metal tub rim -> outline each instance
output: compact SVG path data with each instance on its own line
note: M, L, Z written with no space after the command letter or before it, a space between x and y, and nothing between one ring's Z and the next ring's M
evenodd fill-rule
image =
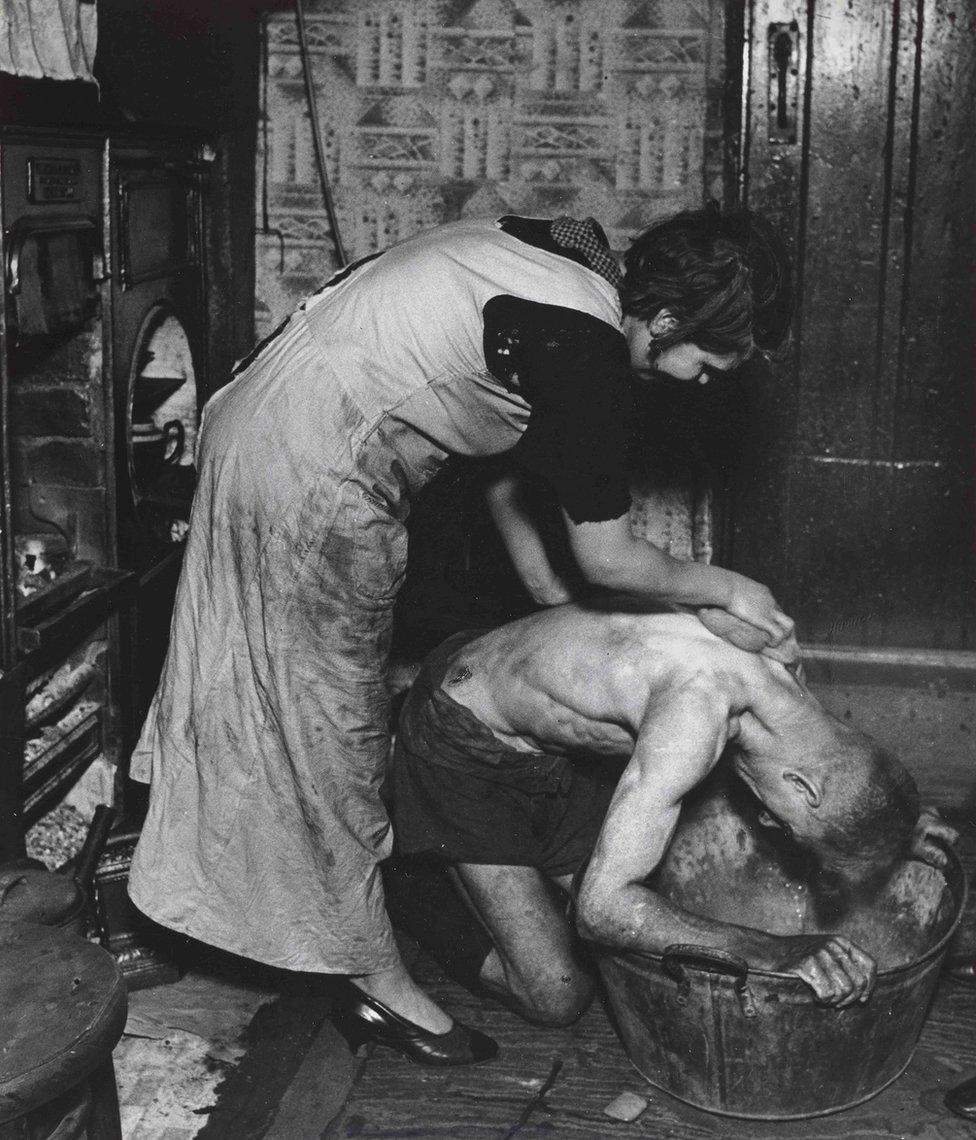
M947 849L948 865L945 869L939 869L946 879L947 885L955 900L955 916L943 936L924 953L910 962L878 971L877 978L893 976L915 970L924 963L944 952L958 928L964 912L968 896L967 876L957 853L952 849ZM607 947L601 947L602 952L619 958L640 961L651 961L659 965L668 951L659 953L647 951L614 949ZM795 975L789 973L749 967L749 975L793 983L809 992L805 983ZM701 966L702 972L716 972Z
M940 938L922 954L908 962L878 972L876 987L894 988L900 979L910 974L920 978L940 968L941 961L962 920L968 895L967 876L956 851L947 849L948 863L941 871L953 900L954 912L952 920ZM919 1040L917 1035L902 1066L875 1088L844 1102L819 1110L809 1110L798 1113L773 1112L769 1113L736 1111L704 1104L682 1095L643 1071L634 1059L631 1048L624 1042L629 1061L633 1067L648 1084L680 1102L707 1113L724 1117L772 1122L818 1118L851 1109L870 1100L892 1085L906 1070L913 1060ZM606 947L599 947L600 960L615 959L623 970L655 966L666 977L662 964L668 952L617 951ZM780 971L754 969L749 967L748 977L787 988L791 993L806 998L812 1006L815 1000L807 984L794 975ZM723 976L722 970L704 965L687 964L685 968L699 975ZM930 1004L937 985L937 979L931 983Z

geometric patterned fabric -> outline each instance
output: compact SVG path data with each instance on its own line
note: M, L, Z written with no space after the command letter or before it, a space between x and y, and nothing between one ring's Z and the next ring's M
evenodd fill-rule
M425 228L464 217L522 216L597 220L614 249L624 249L633 235L661 216L722 196L723 146L724 0L305 0L306 30L324 154L347 259L359 259ZM266 16L258 153L256 324L259 338L266 335L339 267L318 180L294 13L287 8ZM712 555L709 498L690 492L635 501L633 531L679 557L706 560Z
M596 218L614 248L624 248L632 235L662 215L721 196L724 27L721 0L305 0L307 36L325 158L346 253L354 260L428 227L463 217L522 216ZM294 14L288 8L267 16L258 163L257 320L261 337L336 269L335 252L317 178Z

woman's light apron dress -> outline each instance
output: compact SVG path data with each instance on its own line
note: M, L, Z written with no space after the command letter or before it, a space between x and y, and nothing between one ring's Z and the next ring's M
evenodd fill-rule
M514 447L531 413L526 401L494 380L484 361L482 310L498 293L577 309L620 328L617 291L597 273L503 233L491 220L453 223L402 243L334 279L303 305L205 409L197 463L199 478L164 670L130 768L134 778L151 782L150 806L131 868L129 891L138 908L159 923L223 949L282 968L358 974L387 968L397 959L376 866L391 850L391 825L377 795L390 748L385 673L395 598L408 557L405 520L410 500L451 454L485 457Z

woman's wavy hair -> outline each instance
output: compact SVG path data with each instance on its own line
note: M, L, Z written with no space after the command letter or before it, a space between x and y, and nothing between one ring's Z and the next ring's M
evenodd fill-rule
M755 348L766 352L779 346L787 335L793 311L792 263L783 241L763 218L746 210L722 213L714 201L706 209L683 212L649 227L635 238L624 256L625 274L620 293L624 313L649 322L665 307L676 320L675 327L654 338L654 349L658 350L690 340L709 352L750 354Z

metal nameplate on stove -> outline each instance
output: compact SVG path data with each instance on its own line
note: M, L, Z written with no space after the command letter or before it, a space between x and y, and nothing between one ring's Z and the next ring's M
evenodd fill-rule
M59 203L78 201L81 176L81 164L78 160L27 158L27 193L29 201L33 203Z

